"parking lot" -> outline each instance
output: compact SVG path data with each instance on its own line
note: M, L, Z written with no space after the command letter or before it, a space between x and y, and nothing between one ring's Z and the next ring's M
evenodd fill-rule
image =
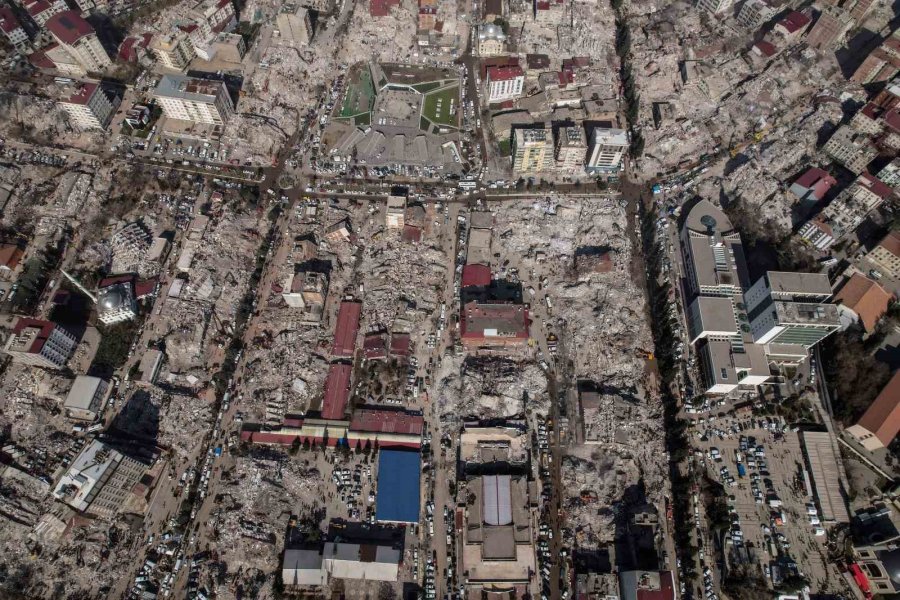
M697 424L695 445L701 473L704 467L709 478L723 485L732 523L730 530L724 533L725 554L730 565L748 563L752 573L755 565L770 585L776 585L794 572L795 562L803 565L803 575L813 582L827 578L824 553L825 531L818 521L817 511L809 494L800 439L780 418L732 418L711 418Z

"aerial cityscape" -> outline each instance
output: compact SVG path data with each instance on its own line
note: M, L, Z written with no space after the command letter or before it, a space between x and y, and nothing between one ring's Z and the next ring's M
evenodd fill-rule
M900 598L900 6L880 0L1 0L0 13L0 600L178 599L201 600L864 600Z

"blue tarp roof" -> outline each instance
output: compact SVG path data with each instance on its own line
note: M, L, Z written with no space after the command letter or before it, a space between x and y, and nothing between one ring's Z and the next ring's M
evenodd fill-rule
M376 506L376 520L390 522L419 523L421 459L420 452L382 449L379 453Z

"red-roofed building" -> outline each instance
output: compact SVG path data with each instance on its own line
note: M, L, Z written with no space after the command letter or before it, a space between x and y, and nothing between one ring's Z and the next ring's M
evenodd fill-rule
M752 45L752 51L758 56L769 58L773 56L777 53L777 49L774 44L764 40L762 40Z
M471 351L489 351L513 348L524 348L527 344L529 330L528 307L520 304L491 304L472 301L464 305L460 321L460 333L464 347Z
M75 127L82 130L93 129L104 130L114 114L116 107L99 84L91 82L81 82L77 86L73 94L66 99L59 102L59 106L68 114L70 123Z
M406 357L410 355L411 341L411 336L407 333L393 333L391 337L391 344L390 351L391 355L402 357Z
M19 50L25 49L29 43L29 37L11 9L6 6L0 6L0 28L10 43Z
M621 600L677 600L673 574L669 571L624 571L619 574L619 596Z
M847 433L854 437L867 450L874 451L890 446L900 430L900 371L896 371L888 383L855 425L847 429Z
M399 0L370 0L369 5L369 13L371 17L383 17L389 15L391 7L399 6Z
M774 30L789 38L799 36L811 22L811 18L805 14L797 11L792 11L776 24Z
M885 112L882 116L880 123L883 126L884 134L879 140L879 144L894 151L900 150L900 112L896 107Z
M51 17L68 9L67 5L61 0L55 0L51 3L46 0L26 0L23 5L28 14L39 26L44 27L46 23Z
M791 186L789 191L799 198L800 202L813 203L820 202L828 192L838 182L829 173L818 167L812 167L800 176Z
M36 366L55 369L62 368L74 352L77 345L77 340L75 336L53 322L29 318L19 318L16 323L4 349L15 361Z
M492 276L490 267L482 264L469 264L464 266L461 278L461 288L476 287L488 287L492 280Z
M338 314L331 354L340 357L352 357L355 352L361 312L362 303L353 301L345 301L341 303Z
M882 113L882 109L875 104L870 102L857 112L850 121L850 125L857 131L870 135L875 135L881 132L882 125L879 119Z
M872 251L867 256L868 260L874 263L877 268L883 274L896 279L900 279L900 232L892 231L886 235Z
M516 66L494 67L488 67L486 70L485 85L485 91L489 103L497 103L515 99L520 97L523 92L525 75L522 69L517 65Z
M350 421L350 431L367 432L395 433L420 436L424 429L424 419L422 415L409 413L404 411L367 408L356 409Z
M111 60L99 40L93 27L75 11L67 10L54 15L47 20L46 27L60 46L86 71L100 71L111 65Z
M856 272L834 297L834 303L842 305L842 311L850 313L852 317L860 323L867 332L873 331L878 321L886 311L893 296L875 281Z
M405 224L401 234L401 238L404 242L409 243L418 243L421 241L422 233L422 229L416 226Z
M46 55L44 51L37 51L27 56L30 64L37 69L43 71L48 71L56 68L56 64ZM55 44L52 44L44 50L50 49L51 50L59 46Z
M24 250L15 244L0 244L0 271L14 271L20 262L24 254Z
M141 60L150 53L148 49L153 38L153 33L145 33L138 37L132 36L125 39L119 47L118 52L118 59L125 62L137 62Z
M364 338L363 349L365 357L369 360L382 359L387 357L387 341L385 333L369 333Z
M339 420L344 418L350 395L350 387L352 371L352 366L344 363L335 363L330 365L325 384L325 393L322 405L321 414L323 419Z

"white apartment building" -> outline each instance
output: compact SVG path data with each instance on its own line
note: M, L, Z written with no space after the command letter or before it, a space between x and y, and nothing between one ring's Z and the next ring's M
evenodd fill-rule
M697 6L714 14L722 13L729 9L733 4L733 0L698 0Z
M21 25L10 8L4 6L0 8L0 30L2 30L9 43L19 50L25 50L28 46L30 41L27 33Z
M868 214L877 208L893 194L893 189L868 173L863 173L846 189L839 194L823 211L821 216L831 227L837 239L852 233L862 224Z
M154 36L150 44L150 50L157 59L164 67L175 70L184 70L195 56L194 48L188 38L188 35L179 30L165 35Z
M6 353L10 355L14 361L41 367L58 369L63 367L74 352L77 345L77 340L75 336L53 322L23 317L18 319L4 349Z
M624 157L626 156L629 144L628 136L625 130L597 127L592 131L590 150L586 168L588 173L596 175L611 175L616 174L622 169Z
M76 62L86 71L100 71L111 65L112 61L102 45L93 27L75 11L69 10L56 14L47 20L46 27L59 45Z
M869 135L858 131L847 124L838 129L826 143L823 148L824 152L833 159L857 175L863 171L866 167L876 156L878 152L873 144Z
M766 0L747 0L743 5L737 17L737 22L743 27L749 30L755 30L767 22L774 18L777 12Z
M29 15L40 27L44 27L46 23L51 17L69 9L63 0L55 0L51 3L46 0L25 0L23 6Z
M523 92L525 76L523 70L517 66L508 66L504 67L488 67L485 81L485 87L486 95L489 103L496 103L519 98Z
M235 109L228 91L223 82L175 75L164 75L154 92L154 96L168 118L207 124L220 125L225 123Z
M115 111L116 107L99 84L91 82L81 82L73 94L66 99L59 102L59 106L68 114L71 124L75 127L81 129L105 129Z

